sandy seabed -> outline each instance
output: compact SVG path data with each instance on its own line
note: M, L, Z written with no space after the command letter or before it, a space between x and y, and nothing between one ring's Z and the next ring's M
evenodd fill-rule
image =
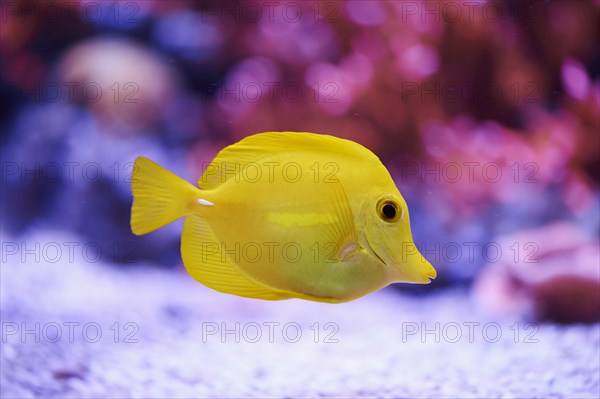
M482 313L463 290L446 290L422 297L407 296L389 288L348 304L332 305L295 300L274 302L246 299L214 292L193 281L186 273L137 264L131 267L120 267L79 259L65 257L53 263L44 258L23 262L20 255L4 256L1 272L2 349L1 354L1 398L97 398L314 397L489 397L600 398L600 325L533 325L521 320L498 319ZM57 235L42 237L46 241L57 242ZM59 237L62 242L77 241L68 237Z

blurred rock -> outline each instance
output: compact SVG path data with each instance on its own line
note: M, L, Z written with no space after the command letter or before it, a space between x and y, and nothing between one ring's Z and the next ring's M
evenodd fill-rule
M58 67L58 74L63 84L72 89L74 97L88 106L100 122L115 126L125 125L125 129L108 129L107 132L114 133L130 134L144 128L148 129L161 121L161 117L176 88L174 73L163 58L148 48L124 38L106 37L80 42L66 53Z
M500 240L502 248L514 250L506 252L514 256L503 256L499 262L487 265L474 284L473 295L474 301L492 313L503 315L522 316L539 320L549 320L562 323L595 322L600 321L600 242L584 233L575 225L569 222L556 222L539 228L505 236ZM515 251L522 250L519 255Z

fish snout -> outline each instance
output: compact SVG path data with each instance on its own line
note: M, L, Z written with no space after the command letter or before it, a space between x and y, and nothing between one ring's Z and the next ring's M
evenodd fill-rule
M437 277L437 273L435 269L431 264L418 250L412 241L403 246L403 251L401 251L401 259L396 260L394 263L399 274L402 282L428 284Z

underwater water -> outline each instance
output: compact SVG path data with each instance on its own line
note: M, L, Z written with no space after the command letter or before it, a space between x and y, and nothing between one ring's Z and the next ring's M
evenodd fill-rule
M320 1L59 1L11 0L0 3L0 398L445 397L600 398L600 62L597 1ZM269 232L278 231L280 248L300 248L308 242L293 237L308 226L348 222L316 233L346 231L337 258L356 259L348 254L358 247L421 283L426 269L408 272L407 233L438 276L428 284L396 283L346 303L330 304L298 299L271 301L221 293L193 280L181 261L182 219L142 236L131 232L133 192L142 155L196 186L198 180L207 198L193 198L198 210L213 207L209 186L216 184L211 162L222 149L256 133L277 131L313 132L350 140L364 146L380 159L403 198L384 212L381 172L352 158L355 167L343 167L347 150L310 164L315 154L297 158L292 148L278 147L277 156L291 156L281 170L267 165L225 172L242 183L211 228L224 234L229 257L252 263L253 251ZM298 170L321 184L335 175L357 179L343 181L348 207L325 213L340 197L325 191L334 201L319 200L323 186L294 187ZM287 279L322 288L324 277L288 268ZM287 184L265 193L259 191L257 171L265 178L272 172ZM410 211L410 227L395 235L387 228ZM250 231L255 220L270 220L270 225ZM343 282L333 280L323 291L335 292ZM324 145L309 149L323 157Z

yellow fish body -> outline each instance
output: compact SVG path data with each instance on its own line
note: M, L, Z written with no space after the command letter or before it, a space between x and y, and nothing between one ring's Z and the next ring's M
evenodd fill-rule
M327 135L291 132L270 132L250 136L222 150L208 166L195 187L146 158L136 158L132 187L134 197L131 219L132 231L138 235L146 234L182 217L186 217L182 236L181 251L184 264L190 275L203 284L218 291L246 297L274 300L294 298L333 303L351 301L395 282L426 283L436 276L436 271L417 250L412 239L407 206L385 167L373 153L357 143Z

